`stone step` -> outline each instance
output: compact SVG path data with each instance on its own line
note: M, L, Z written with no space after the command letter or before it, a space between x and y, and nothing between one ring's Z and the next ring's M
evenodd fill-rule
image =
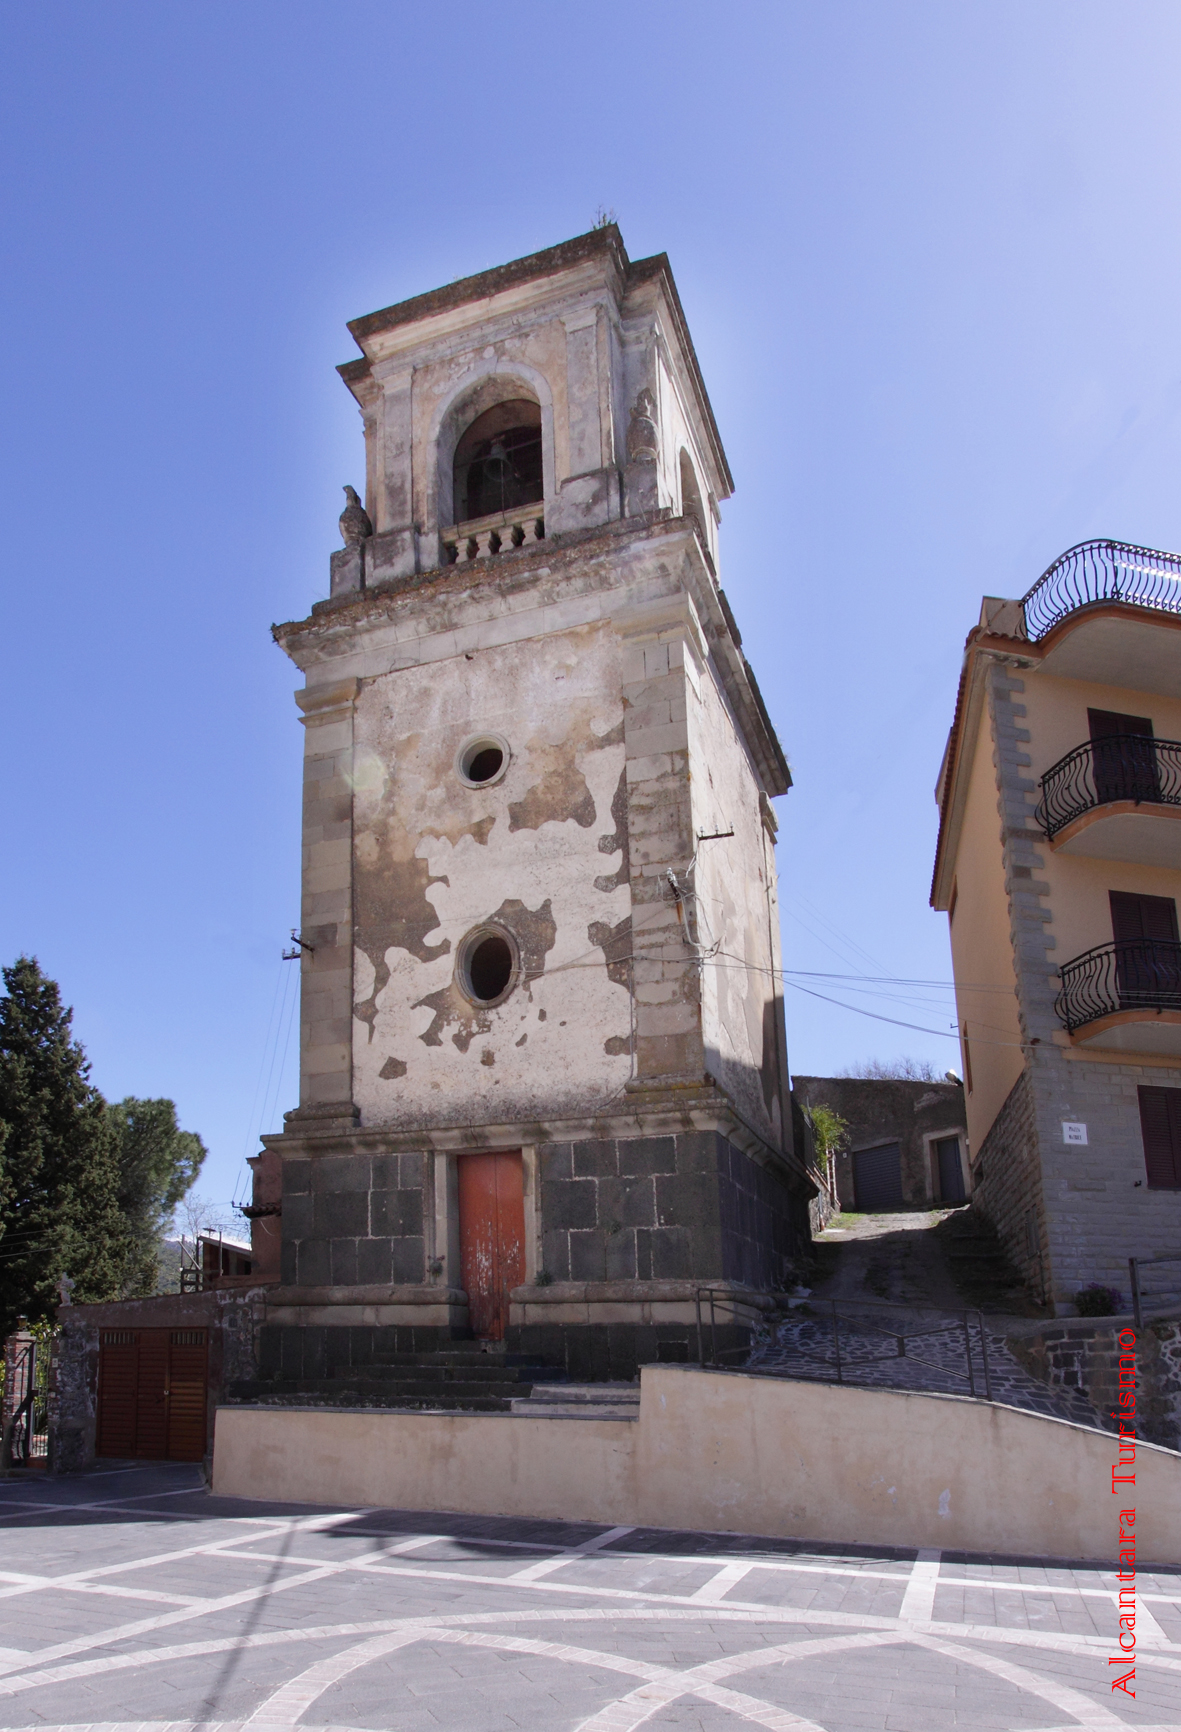
M538 1417L549 1419L619 1419L634 1421L639 1420L640 1404L640 1386L634 1383L568 1384L538 1385L529 1396L512 1398L511 1409L514 1416Z
M394 1384L404 1381L446 1385L456 1381L467 1383L494 1383L515 1386L560 1378L563 1373L551 1367L528 1365L506 1366L502 1361L484 1365L473 1361L454 1363L425 1363L420 1360L409 1359L395 1364L385 1360L376 1360L361 1366L338 1366L329 1374L335 1378L356 1380L359 1376L371 1380Z
M607 1402L639 1406L641 1391L638 1382L573 1383L567 1382L537 1389L536 1396L539 1401L561 1401L569 1403L597 1403Z
M235 1384L230 1392L233 1403L284 1406L376 1408L387 1410L413 1410L436 1409L467 1412L507 1413L511 1411L512 1390L521 1386L510 1386L502 1392L485 1383L473 1386L396 1386L360 1380L347 1383L334 1380L275 1380Z

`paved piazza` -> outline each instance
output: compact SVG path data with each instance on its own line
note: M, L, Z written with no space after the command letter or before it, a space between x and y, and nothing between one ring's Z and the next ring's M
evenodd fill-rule
M211 1497L192 1467L103 1468L58 1481L9 1480L0 1485L0 1728L68 1727L127 1732L229 1728L498 1732L624 1732L641 1725L667 1732L724 1732L750 1725L786 1732L930 1732L934 1729L1181 1728L1181 1571L1141 1576L1136 1701L1111 1695L1107 1662L1117 1619L1110 1572L1034 1561L820 1547L756 1538L369 1510L281 1506Z

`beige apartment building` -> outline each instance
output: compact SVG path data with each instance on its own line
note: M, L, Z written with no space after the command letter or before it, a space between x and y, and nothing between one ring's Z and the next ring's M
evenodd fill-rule
M931 904L948 913L964 1071L973 1199L996 1226L1033 1290L1065 1313L1081 1288L1099 1282L1129 1296L1129 1259L1181 1253L1181 957L1176 903L1181 890L1181 556L1106 541L1083 544L1061 555L1021 601L987 597L967 644L956 709L937 789L941 818Z

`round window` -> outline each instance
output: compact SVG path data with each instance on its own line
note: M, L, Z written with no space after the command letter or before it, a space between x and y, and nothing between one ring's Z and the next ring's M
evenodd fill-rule
M467 740L457 755L456 767L461 780L467 785L473 787L487 786L499 780L507 769L510 755L507 742L499 736L483 735Z
M518 960L515 946L509 934L500 928L484 927L470 934L461 945L458 961L457 978L464 993L477 1004L494 1005L503 1000L516 984Z

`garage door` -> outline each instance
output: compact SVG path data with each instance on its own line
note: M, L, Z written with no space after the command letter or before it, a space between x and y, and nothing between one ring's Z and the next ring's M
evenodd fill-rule
M102 1457L195 1461L202 1459L206 1450L207 1331L203 1329L102 1330L100 1348L96 1453Z
M855 1152L853 1158L855 1199L857 1211L876 1212L903 1206L900 1149L899 1143L891 1143L874 1148Z

